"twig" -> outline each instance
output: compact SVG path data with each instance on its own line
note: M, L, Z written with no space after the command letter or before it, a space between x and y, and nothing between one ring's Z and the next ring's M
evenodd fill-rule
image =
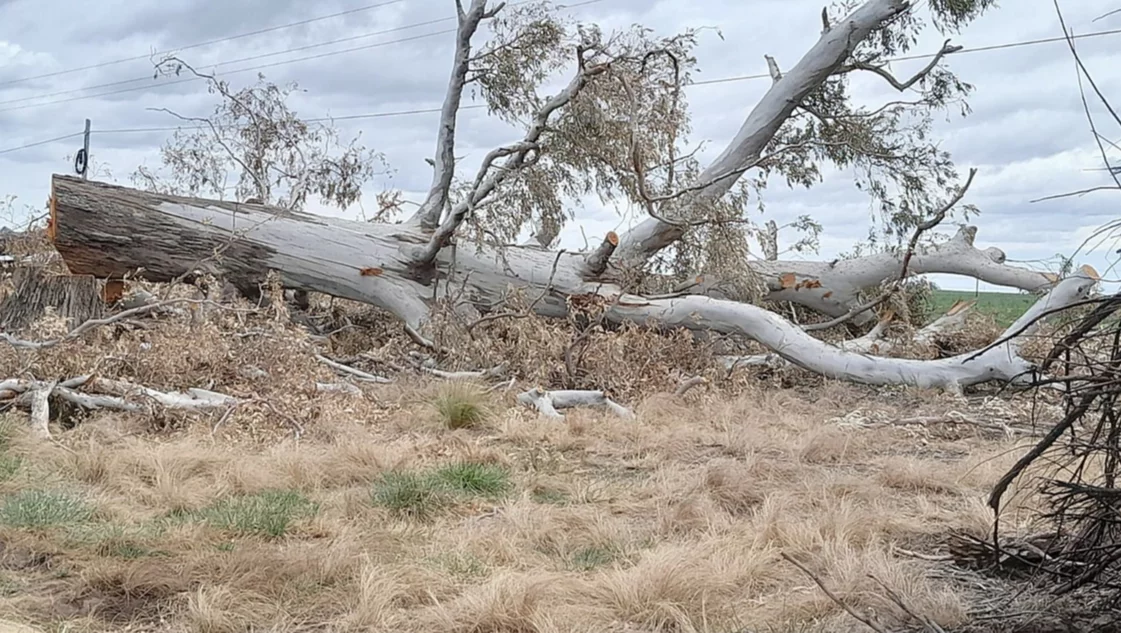
M962 50L963 46L951 45L948 38L942 47L931 60L929 64L918 72L910 79L905 82L900 82L882 66L877 66L863 62L857 61L838 70L837 74L847 73L856 70L862 70L872 72L882 77L898 91L903 92L912 86L928 74L935 68L945 55L955 53Z
M780 554L782 558L796 567L814 581L823 592L828 597L851 616L867 626L877 633L889 633L887 629L877 622L869 617L861 615L857 611L846 604L832 592L828 588L820 578L802 564L784 552Z
M970 187L977 172L977 168L971 168L965 183L951 199L930 218L918 225L912 235L902 262L898 280L901 284L907 278L909 265L920 237L923 233L936 227L945 219L946 215L964 196Z
M316 360L339 372L345 373L364 381L383 384L388 384L393 382L392 380L384 377L374 375L338 362L319 354L315 355Z
M887 595L889 599L908 615L915 620L921 623L932 633L946 633L941 627L926 616L915 613L903 600L901 596L872 574L868 574L868 577L878 584L884 591Z

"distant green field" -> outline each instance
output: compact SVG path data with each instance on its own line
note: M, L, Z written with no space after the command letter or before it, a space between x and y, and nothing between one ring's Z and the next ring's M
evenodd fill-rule
M976 293L969 291L935 290L933 294L933 299L931 303L929 317L934 318L942 314L957 300L965 300L976 299L977 303L973 310L979 312L992 315L1000 325L1005 326L1009 325L1025 312L1036 300L1034 296L1010 292L984 292Z

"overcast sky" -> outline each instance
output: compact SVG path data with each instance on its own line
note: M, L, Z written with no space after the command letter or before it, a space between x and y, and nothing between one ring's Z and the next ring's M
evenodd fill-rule
M223 73L275 63L262 71L274 82L297 81L305 91L294 102L302 117L345 116L434 108L441 104L452 52L453 0L380 0L384 6L210 45L181 47L372 5L376 0L325 0L315 3L286 0L104 0L94 5L76 0L0 0L0 151L80 131L87 116L93 121L92 154L95 165L110 170L97 178L129 185L129 174L140 164L157 165L159 147L171 132L115 133L111 130L175 126L176 120L148 108L168 107L184 114L204 115L215 103L202 82L154 79L147 53L172 49L197 67ZM949 66L976 87L970 116L938 122L937 134L963 171L976 166L980 172L966 200L980 207L978 246L1001 246L1013 260L1036 260L1072 253L1095 228L1117 216L1121 193L1107 192L1032 204L1039 197L1110 183L1083 112L1071 55L1062 42L959 54L948 59ZM819 36L821 3L796 0L601 0L566 10L579 19L621 29L636 22L668 35L688 26L718 26L724 37L706 33L697 51L702 80L765 73L764 54L772 54L783 68L790 68ZM813 190L790 190L776 182L767 195L768 215L781 221L809 213L825 226L820 257L830 258L866 235L871 207L846 174L837 172ZM433 154L437 114L421 114L350 120L339 124L344 136L360 131L367 145L384 153L394 170L393 184L418 198L432 174L423 159ZM707 141L708 157L719 152L766 89L769 80L741 80L689 87L696 141ZM1052 0L1008 0L954 38L955 43L974 48L1062 35ZM68 158L82 144L79 137L0 154L0 197L10 194L39 207L48 196L51 173L73 171ZM476 109L462 113L458 152L470 170L488 149L516 138L517 132ZM1121 34L1081 39L1078 47L1101 89L1121 103ZM627 228L637 212L587 203L561 237L565 246L581 246L584 238ZM1121 15L1093 21L1121 4L1116 0L1064 0L1063 9L1069 26L1079 34L1121 28ZM894 97L884 82L861 80L856 94L873 106ZM1108 244L1076 258L1106 272L1119 245ZM141 59L16 83L20 79L136 56ZM1121 141L1121 128L1100 117L1100 129L1114 141ZM972 290L974 281L938 276L941 285ZM228 74L235 87L254 80L255 71ZM928 32L922 53L939 48L939 34ZM904 62L893 69L902 76L925 62ZM368 186L368 207L385 181ZM319 47L321 43L345 38L350 41ZM1110 149L1110 159L1121 160L1121 151ZM357 217L358 207L341 214ZM300 46L300 51L268 55Z

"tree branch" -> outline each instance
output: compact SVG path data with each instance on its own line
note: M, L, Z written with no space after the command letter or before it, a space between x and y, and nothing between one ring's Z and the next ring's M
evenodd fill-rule
M695 180L700 183L709 183L685 200L681 215L688 216L688 207L702 206L725 195L734 185L736 177L717 178L721 175L741 175L743 167L756 161L797 107L814 91L830 78L860 44L881 26L912 7L906 0L868 0L843 20L823 34L811 49L771 87L747 117L736 136L724 151ZM624 234L613 258L624 266L640 266L651 256L680 239L687 227L663 221L652 216Z
M929 64L905 82L900 82L883 66L875 65L860 61L856 61L838 70L836 74L841 74L859 70L872 72L882 77L898 91L903 92L928 75L941 61L944 56L962 50L963 46L951 45L948 38L941 48L931 60Z
M613 231L609 231L606 235L601 245L587 255L585 259L585 266L588 272L591 277L597 277L603 274L607 267L610 258L615 249L618 245L619 241L618 235Z
M572 101L587 84L591 78L604 72L610 67L610 62L589 66L585 65L584 48L577 47L578 71L566 88L547 101L534 115L530 127L522 141L490 152L481 166L473 187L464 200L453 206L452 210L436 230L426 246L416 250L414 265L419 268L431 265L442 248L447 245L468 214L491 194L504 181L512 174L533 164L539 157L539 141L546 130L549 117ZM494 162L499 158L505 158L499 166L495 167Z
M458 25L454 58L451 76L442 109L435 154L433 179L427 196L412 219L425 229L435 229L439 224L441 215L450 196L450 190L455 170L454 150L457 118L470 66L471 41L481 21L493 16L505 6L503 2L491 11L486 10L487 0L473 0L469 10L464 12L461 1L457 0Z

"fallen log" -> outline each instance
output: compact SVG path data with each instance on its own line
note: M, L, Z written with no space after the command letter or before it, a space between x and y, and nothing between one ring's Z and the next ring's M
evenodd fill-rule
M1018 338L975 357L956 357L927 361L875 357L828 345L775 313L753 305L695 295L655 299L627 294L609 275L597 276L584 253L511 246L500 249L467 241L437 249L434 261L418 264L416 251L431 240L428 233L417 225L358 222L236 203L162 195L58 175L53 180L52 230L50 236L72 272L114 278L136 274L154 281L170 281L198 269L244 287L262 282L275 270L287 287L320 292L375 305L400 318L416 341L429 319L431 302L454 288L458 296L469 296L481 311L503 305L511 288L525 289L541 297L532 310L546 316L567 316L570 298L603 303L607 321L742 335L762 343L787 361L832 378L872 384L897 384L954 389L991 380L1013 380L1032 368L1017 355ZM1058 283L1026 316L1065 306L1084 298L1097 283L1097 274L1084 269Z

